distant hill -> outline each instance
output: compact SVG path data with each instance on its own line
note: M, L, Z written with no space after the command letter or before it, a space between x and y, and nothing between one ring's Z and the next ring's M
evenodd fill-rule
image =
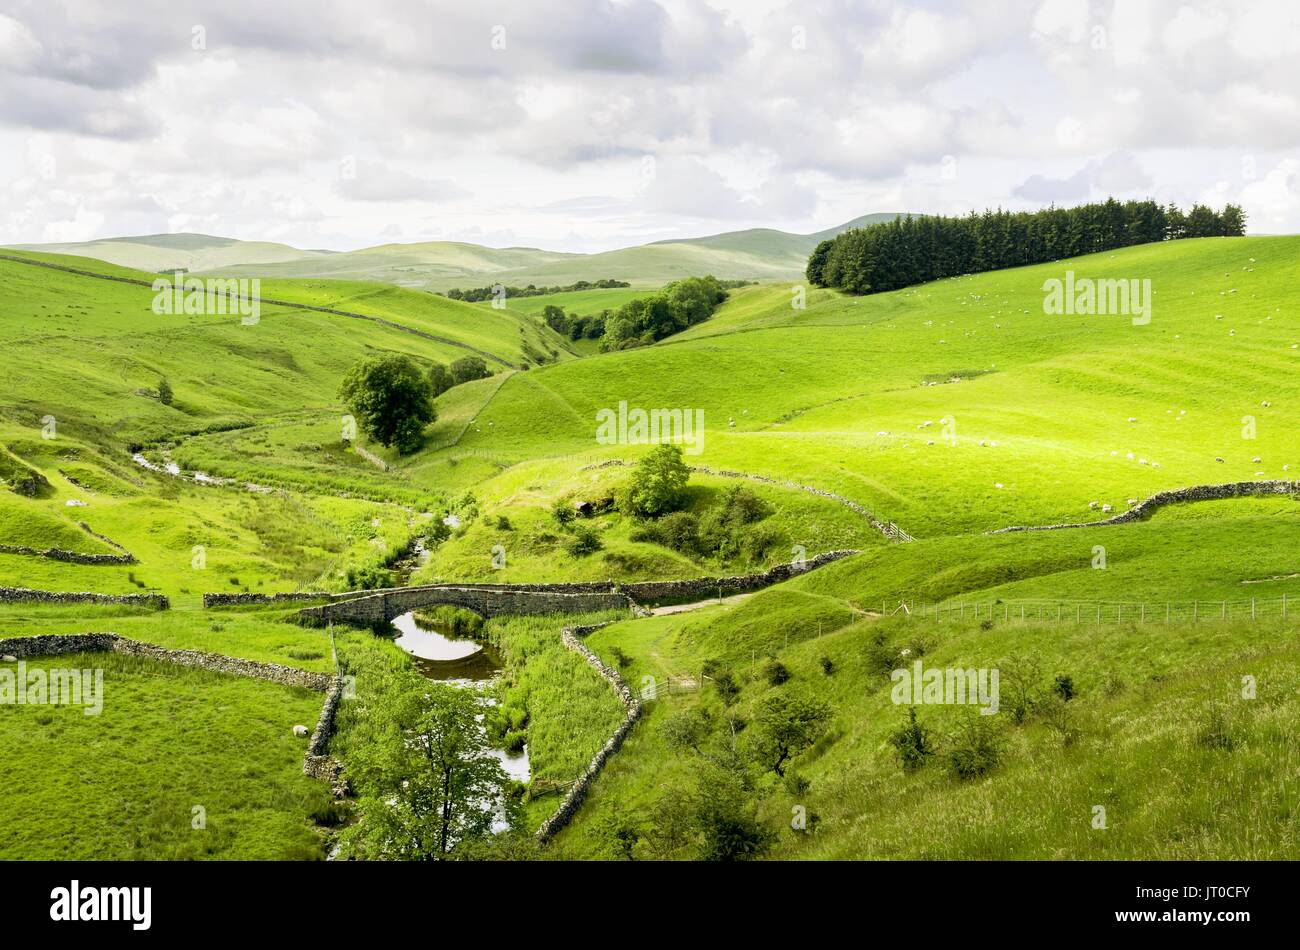
M257 265L293 261L302 262L334 256L335 252L323 250L303 250L281 243L245 241L196 233L175 233L103 239L78 243L13 245L15 249L84 256L144 271L193 270L211 270L234 265Z
M180 234L114 238L81 243L15 246L25 250L86 256L145 271L187 270L225 276L294 277L376 281L433 291L500 283L519 285L567 285L582 280L614 278L640 286L657 286L679 277L709 273L724 279L780 280L801 277L810 251L818 242L850 228L897 218L895 212L864 215L834 228L807 235L771 229L750 229L691 238L673 239L593 254L568 253L521 247L499 248L445 241L382 245L345 252L298 249L284 244L245 241L202 234Z

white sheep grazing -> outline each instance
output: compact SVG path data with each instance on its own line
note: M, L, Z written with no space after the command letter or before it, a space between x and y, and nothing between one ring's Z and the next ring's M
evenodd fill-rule
M1102 508L1103 513L1107 513L1112 510L1112 506L1109 504L1104 504Z
M1136 417L1128 417L1128 422L1133 423L1137 421Z
M1135 456L1133 452L1128 452L1125 457L1129 460L1133 460Z
M1003 489L1004 487L1003 483L998 482L993 485L997 489Z
M1138 505L1138 499L1131 498L1127 500L1127 503L1130 507Z
M1157 462L1153 461L1150 463L1152 468L1159 468L1160 466L1161 465Z
M1088 506L1090 510L1094 510L1099 507L1099 503L1096 501L1091 501Z
M1251 460L1255 464L1260 464L1262 460L1260 457L1256 457Z
M1144 458L1140 458L1138 461L1139 464L1144 466L1148 464L1147 460Z

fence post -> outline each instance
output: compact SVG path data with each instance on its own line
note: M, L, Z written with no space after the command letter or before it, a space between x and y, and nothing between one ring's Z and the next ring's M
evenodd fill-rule
M1282 617L1284 621L1287 619L1287 595L1283 593L1282 598Z
M1256 616L1255 598L1251 598L1251 617L1253 621Z

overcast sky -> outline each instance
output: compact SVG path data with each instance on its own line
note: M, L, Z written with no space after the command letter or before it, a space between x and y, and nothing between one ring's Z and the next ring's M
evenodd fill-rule
M810 232L876 211L957 212L989 206L1028 208L1114 196L1244 204L1252 233L1300 232L1300 2L1187 0L918 2L717 0L207 0L0 0L0 243L70 241L142 233L194 231L341 250L387 242L443 239L588 251L755 226Z

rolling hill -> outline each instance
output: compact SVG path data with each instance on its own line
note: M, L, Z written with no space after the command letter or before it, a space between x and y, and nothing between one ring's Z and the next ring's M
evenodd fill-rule
M850 228L892 219L896 214L869 214L827 230L810 234L797 234L771 229L751 229L692 238L669 240L593 254L556 252L530 248L491 248L469 243L445 241L382 245L345 252L296 249L287 245L191 234L112 238L77 244L21 245L18 249L90 257L141 270L162 271L179 268L220 276L290 277L383 282L416 289L441 290L500 282L507 285L568 285L581 280L620 279L641 287L658 286L680 277L709 274L725 279L780 280L800 277L810 250L820 241Z

